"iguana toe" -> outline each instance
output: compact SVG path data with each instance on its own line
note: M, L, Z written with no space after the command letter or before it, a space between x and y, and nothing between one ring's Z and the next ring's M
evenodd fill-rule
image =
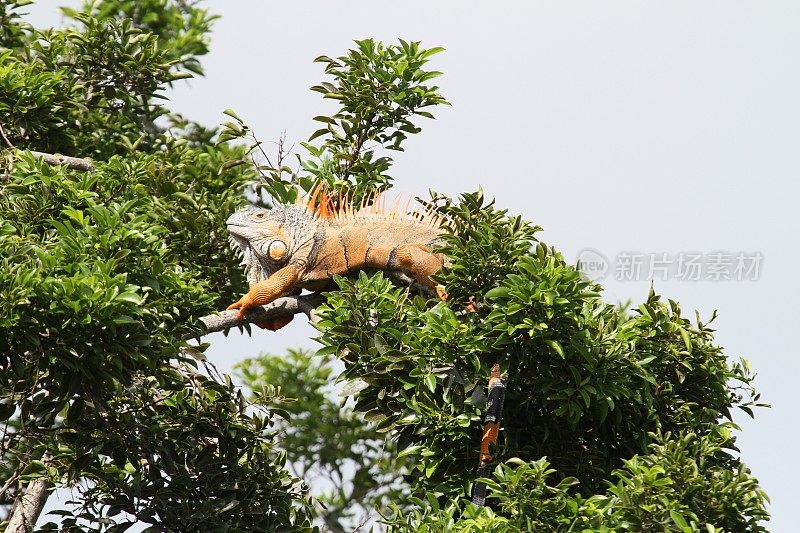
M240 321L244 320L247 309L254 306L251 301L247 298L247 294L238 301L228 306L225 310L239 310L237 317Z
M235 310L240 308L241 307L241 303L239 302L237 302L227 306L226 310Z

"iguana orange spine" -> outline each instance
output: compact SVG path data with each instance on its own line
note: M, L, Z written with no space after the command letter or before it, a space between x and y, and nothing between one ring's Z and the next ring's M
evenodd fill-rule
M379 194L363 202L358 211L350 205L346 197L335 203L333 195L318 186L310 196L293 205L270 208L248 207L233 214L226 222L231 238L242 254L251 290L227 309L239 309L239 318L243 319L248 308L267 304L284 295L298 293L302 289L319 290L329 283L332 277L364 269L401 270L423 285L436 287L430 277L443 267L443 257L432 251L442 232L442 219L430 209L407 213L408 204L402 209L397 202L387 209L384 196ZM277 330L288 322L290 318L259 326Z

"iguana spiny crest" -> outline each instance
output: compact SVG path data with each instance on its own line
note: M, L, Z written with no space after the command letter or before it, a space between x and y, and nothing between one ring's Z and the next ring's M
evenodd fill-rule
M382 195L376 195L369 204L365 201L359 210L355 210L344 197L339 203L339 208L334 207L333 197L318 187L308 199L301 199L294 205L270 208L248 207L233 214L227 221L231 239L241 252L250 288L249 292L227 309L238 309L240 320L249 308L267 304L284 295L298 293L301 289L318 290L327 285L333 275L342 275L362 269L402 270L422 284L436 286L430 277L441 269L444 258L431 252L442 231L442 219L430 210L408 213L408 203L401 209L398 202L388 209ZM261 325L270 329L278 329L289 322L290 318Z

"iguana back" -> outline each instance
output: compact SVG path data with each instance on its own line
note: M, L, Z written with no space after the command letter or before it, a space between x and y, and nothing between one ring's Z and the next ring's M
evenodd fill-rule
M424 285L436 286L429 277L442 268L443 258L431 251L443 230L441 219L430 210L408 213L408 204L401 209L398 202L388 209L382 196L378 196L369 204L356 211L343 198L339 208L335 208L332 197L317 189L310 199L292 206L279 206L271 209L248 207L233 214L227 221L232 240L241 251L251 290L228 309L239 309L240 320L248 308L269 303L280 296L298 292L302 288L317 290L326 285L333 275L341 275L362 269L402 270Z

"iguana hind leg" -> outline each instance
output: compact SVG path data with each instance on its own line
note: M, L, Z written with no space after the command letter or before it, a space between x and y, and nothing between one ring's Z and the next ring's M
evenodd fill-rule
M407 244L397 247L394 253L398 267L407 272L418 282L431 287L436 287L436 284L430 277L438 272L442 268L443 264L442 258L438 255L433 253L431 249L423 245L411 244Z

